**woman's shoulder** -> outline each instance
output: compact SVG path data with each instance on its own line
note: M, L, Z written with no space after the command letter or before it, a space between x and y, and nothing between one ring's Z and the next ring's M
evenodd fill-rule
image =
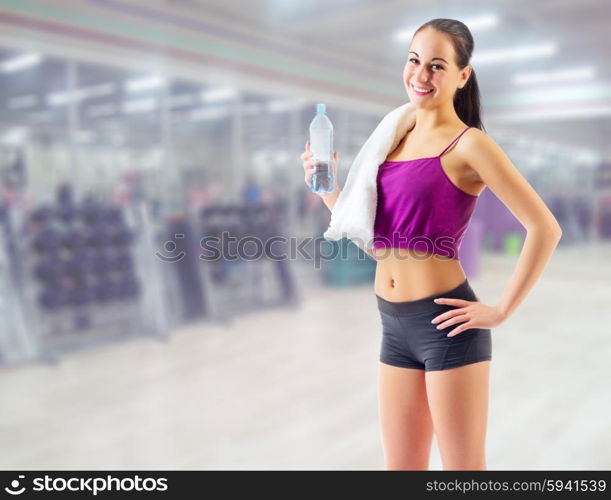
M490 136L480 129L476 127L471 127L463 133L461 138L458 142L458 146L457 150L466 153L475 149L482 146L485 142L491 140ZM468 127L467 125L465 129Z
M480 151L486 147L487 143L491 138L482 130L476 127L471 127L463 133L455 148L456 155L465 165L470 166L472 159L478 151Z
M489 164L496 164L504 154L502 149L490 135L477 127L473 127L465 132L457 145L456 150L457 156L463 161L465 165L476 171L478 171L482 162Z

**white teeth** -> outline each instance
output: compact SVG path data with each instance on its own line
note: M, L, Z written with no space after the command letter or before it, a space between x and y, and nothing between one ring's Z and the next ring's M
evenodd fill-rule
M420 88L413 86L414 89L420 92L430 92L434 89L426 89Z

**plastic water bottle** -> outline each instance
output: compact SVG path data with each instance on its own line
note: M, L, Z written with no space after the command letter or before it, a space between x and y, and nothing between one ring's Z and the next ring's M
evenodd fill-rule
M311 177L310 190L317 194L334 192L335 181L333 171L332 157L333 153L333 126L326 113L326 104L317 104L317 112L309 127L310 137L310 149L312 153L312 159L317 162L314 166L316 170Z

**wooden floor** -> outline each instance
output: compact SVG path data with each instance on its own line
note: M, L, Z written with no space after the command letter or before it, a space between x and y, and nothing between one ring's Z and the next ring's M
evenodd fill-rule
M40 364L0 370L0 469L384 469L377 415L376 377L381 332L372 285L348 289L311 289L305 292L302 305L295 310L263 311L240 317L228 326L203 323L174 332L167 343L138 339L70 354L57 366ZM540 281L516 313L494 331L487 460L489 469L611 469L611 398L609 369L611 360L611 245L559 248ZM489 254L482 262L483 274L469 281L483 302L492 304L498 299L513 270L516 259ZM434 442L430 469L442 469Z

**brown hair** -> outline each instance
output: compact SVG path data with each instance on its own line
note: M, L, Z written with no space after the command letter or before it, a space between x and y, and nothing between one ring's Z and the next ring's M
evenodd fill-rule
M414 36L423 29L429 27L449 36L455 50L457 66L462 70L469 64L474 48L474 40L468 27L463 23L457 20L444 18L437 18L429 21L418 28L414 34ZM480 99L480 93L474 69L472 68L471 74L463 88L458 88L454 96L454 107L457 114L463 122L470 126L481 130L485 130L481 120Z

